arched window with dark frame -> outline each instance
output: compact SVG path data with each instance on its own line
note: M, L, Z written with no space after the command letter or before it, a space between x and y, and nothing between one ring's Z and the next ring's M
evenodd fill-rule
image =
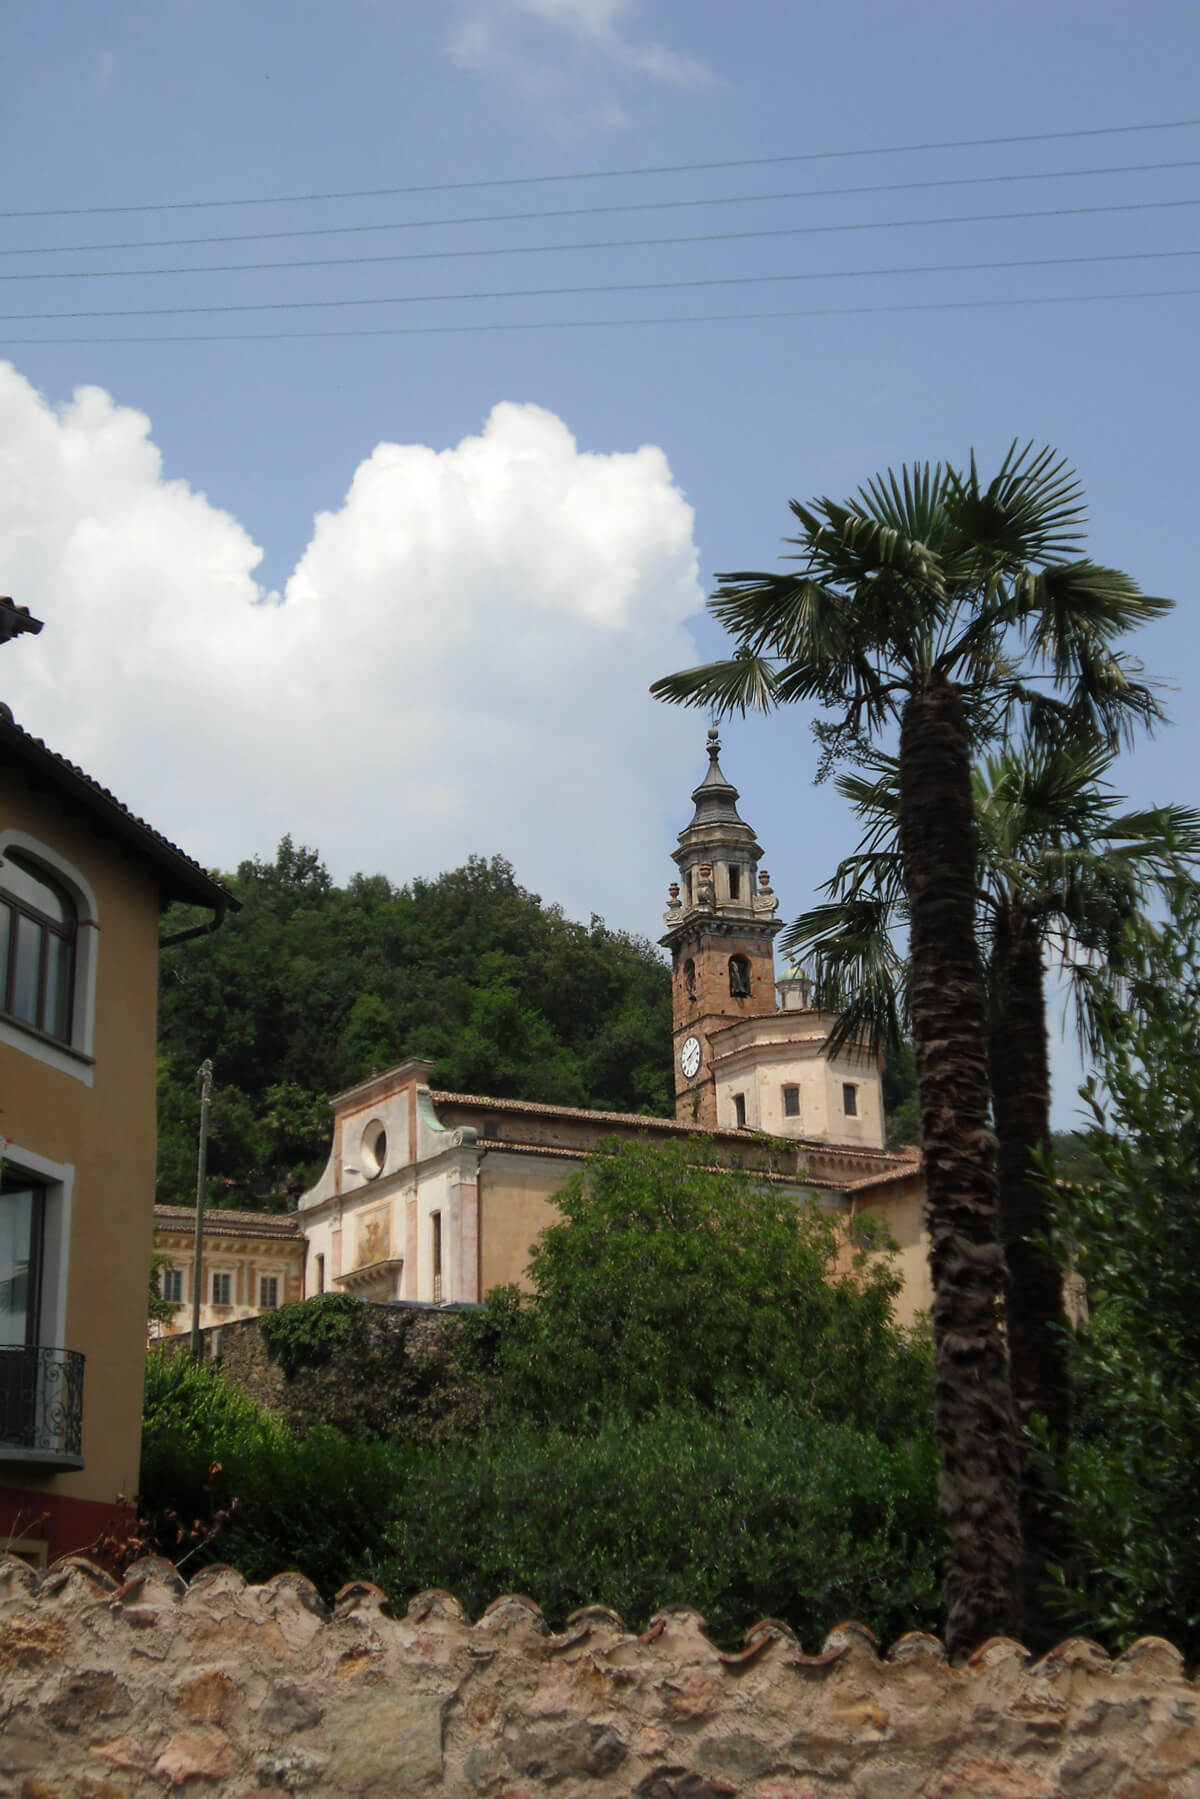
M694 959L689 959L685 961L683 973L687 996L690 1001L696 1000L696 972Z
M21 851L9 850L0 862L0 1010L16 1020L61 1041L70 1043L72 1030L77 922L76 908L65 888L47 871Z
M750 968L748 960L744 956L736 955L729 959L729 990L732 998L745 998L750 996Z

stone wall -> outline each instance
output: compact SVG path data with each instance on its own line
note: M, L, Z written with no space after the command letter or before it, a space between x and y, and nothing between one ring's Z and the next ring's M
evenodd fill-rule
M425 1442L437 1441L477 1419L485 1401L479 1382L462 1374L453 1351L459 1309L359 1301L345 1319L345 1334L326 1360L287 1373L272 1356L263 1334L263 1318L246 1319L204 1330L204 1353L228 1382L302 1432L316 1424L329 1424L353 1436L368 1434ZM168 1339L153 1353L190 1354L188 1338Z
M41 1578L16 1558L0 1557L0 1794L6 1799L149 1799L150 1794L266 1799L283 1791L327 1799L403 1799L422 1794L488 1799L820 1799L837 1794L867 1799L1087 1799L1194 1799L1200 1792L1200 1694L1169 1644L1146 1638L1115 1662L1088 1641L1071 1640L1034 1665L1016 1643L993 1639L964 1669L950 1668L936 1639L909 1635L881 1659L867 1633L850 1624L834 1630L817 1656L804 1655L788 1631L767 1621L749 1632L742 1653L719 1653L693 1611L667 1609L638 1637L600 1607L576 1615L563 1635L551 1635L535 1605L518 1597L501 1598L472 1626L449 1595L426 1592L394 1619L376 1589L355 1584L328 1610L308 1582L287 1573L255 1588L229 1569L208 1569L188 1585L162 1560L135 1564L121 1586L85 1562L68 1561Z

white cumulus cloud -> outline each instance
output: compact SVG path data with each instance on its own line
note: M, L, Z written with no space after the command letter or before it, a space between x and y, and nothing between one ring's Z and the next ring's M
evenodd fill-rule
M703 63L662 43L633 35L638 0L472 0L446 35L448 55L460 67L502 83L523 100L543 105L552 124L618 129L629 125L627 112L614 94L594 91L594 82L608 74L624 74L679 88L707 87L714 79Z
M614 922L653 930L703 737L695 718L655 706L645 692L653 677L695 659L685 620L701 604L691 511L656 446L603 455L580 450L564 421L535 405L497 404L480 432L449 449L382 443L357 467L342 504L321 515L282 596L264 594L254 576L262 554L240 521L164 471L146 416L89 387L56 411L9 365L0 365L0 527L5 589L45 620L45 632L4 649L0 690L21 722L75 760L200 859L226 867L252 852L269 855L283 831L320 849L338 878L360 868L401 880L455 865L472 852L507 854L525 883L581 913L599 909Z

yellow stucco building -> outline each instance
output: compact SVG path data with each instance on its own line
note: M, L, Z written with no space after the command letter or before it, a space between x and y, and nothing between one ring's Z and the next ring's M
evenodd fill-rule
M206 1211L199 1324L202 1330L258 1315L303 1297L304 1241L296 1216L216 1208ZM154 1251L162 1263L157 1276L159 1295L175 1309L169 1320L151 1326L151 1342L191 1331L195 1258L195 1208L159 1205L154 1208Z
M0 1542L39 1562L85 1546L120 1520L119 1497L137 1493L155 1154L156 1011L160 916L164 904L180 899L222 916L230 897L204 870L76 767L16 725L8 708L0 706L0 1337Z

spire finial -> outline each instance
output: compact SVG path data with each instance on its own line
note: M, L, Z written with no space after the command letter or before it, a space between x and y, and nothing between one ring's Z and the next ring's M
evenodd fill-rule
M715 723L709 727L707 735L707 745L710 761L716 763L720 750L719 734Z

